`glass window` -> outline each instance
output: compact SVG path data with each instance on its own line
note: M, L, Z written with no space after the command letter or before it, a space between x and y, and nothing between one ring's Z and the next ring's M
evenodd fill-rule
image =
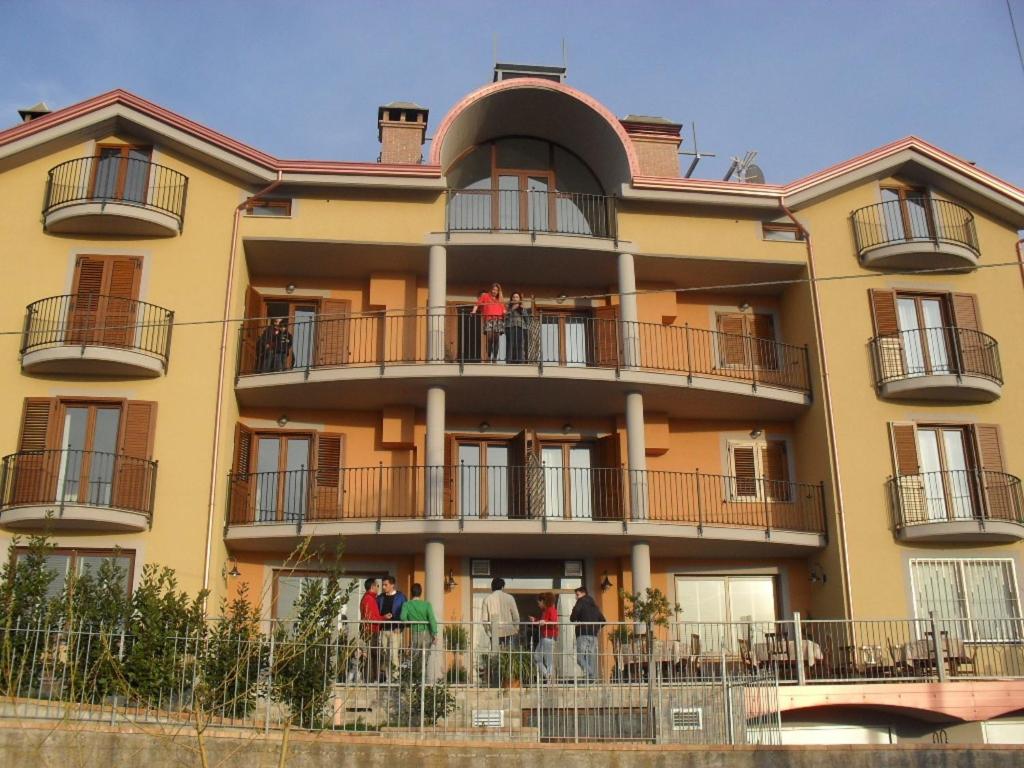
M926 620L933 615L940 620L940 627L950 635L973 641L1018 641L1022 639L1021 612L1014 567L1012 560L958 559L911 560L910 567L914 590L915 617Z
M700 636L701 651L721 651L723 639L729 652L738 650L738 639L756 643L766 631L773 631L776 618L776 599L775 578L771 576L681 576L676 579L676 597L681 609L680 618L681 641L688 642L693 634Z
M326 584L327 576L321 573L278 572L274 574L274 593L273 618L285 622L289 622L295 619L296 609L304 584L310 581L316 581ZM350 637L358 636L360 618L359 605L363 592L363 582L370 576L377 578L377 574L365 574L361 575L345 575L341 580L342 595L347 596L338 619L338 630Z
M83 550L62 548L53 551L45 557L45 567L55 575L47 590L47 596L51 598L59 596L63 592L69 572L80 576L88 574L97 575L103 562L112 560L119 569L119 576L126 592L130 594L134 567L134 552L129 550ZM15 554L15 558L26 555L27 550L19 547Z
M764 240L791 242L799 242L804 240L803 232L795 225L764 223L762 226L762 236Z
M259 217L287 217L291 215L292 201L289 199L256 199L248 202L246 206L246 214L250 216Z

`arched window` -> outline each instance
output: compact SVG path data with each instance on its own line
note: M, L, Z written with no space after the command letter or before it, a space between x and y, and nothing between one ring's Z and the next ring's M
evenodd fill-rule
M599 236L610 236L610 213L604 191L593 172L575 155L559 145L530 137L505 137L475 146L458 161L447 174L451 188L449 210L449 229L456 230L540 231Z

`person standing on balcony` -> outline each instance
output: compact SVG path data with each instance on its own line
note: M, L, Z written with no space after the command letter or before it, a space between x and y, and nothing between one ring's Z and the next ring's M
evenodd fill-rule
M554 652L555 642L559 636L558 615L554 596L550 591L537 595L537 602L542 614L539 618L531 616L531 620L539 626L540 637L535 654L535 659L541 674L545 680L550 680L554 675Z
M577 659L588 681L596 681L598 674L598 636L602 625L606 620L600 609L585 587L581 585L574 591L577 599L570 615L570 622L575 623L576 645Z
M486 339L488 361L494 364L498 360L500 348L500 340L505 328L505 317L506 309L501 286L497 283L493 283L489 291L481 294L471 312L474 316L479 311L483 319L483 329Z
M382 619L378 604L378 586L376 578L367 578L364 583L365 591L360 603L361 634L366 645L367 655L367 661L366 680L371 681L379 681L381 665L380 660L381 649L380 636Z
M377 598L380 615L384 622L381 627L381 642L383 653L382 663L386 665L385 669L389 681L394 680L400 665L403 634L402 613L406 600L404 594L397 590L395 578L389 575L382 579L383 592Z
M503 578L493 578L491 584L492 592L485 598L482 605L481 620L484 624L484 629L492 638L492 647L496 635L498 647L512 649L518 645L518 638L520 617L514 596L504 592L505 582Z
M521 293L517 291L511 294L507 311L506 324L507 331L506 338L506 358L508 363L522 363L526 361L527 340L530 320L530 312L524 307Z
M273 372L285 370L292 345L292 336L288 330L286 318L271 318L270 323L260 336L257 347L258 368L259 372Z

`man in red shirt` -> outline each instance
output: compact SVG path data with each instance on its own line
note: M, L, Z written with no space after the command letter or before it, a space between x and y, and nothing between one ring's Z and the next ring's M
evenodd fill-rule
M368 682L379 682L380 662L380 636L382 617L379 610L377 597L379 588L376 578L367 578L364 583L365 592L360 602L360 613L362 634L367 650L367 667L366 678Z

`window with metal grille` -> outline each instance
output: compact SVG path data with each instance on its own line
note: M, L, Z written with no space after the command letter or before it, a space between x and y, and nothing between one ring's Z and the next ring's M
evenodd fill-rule
M923 620L933 614L939 621L941 631L968 641L1021 641L1024 637L1018 587L1013 561L1009 559L963 559L913 559L910 564L916 617Z
M673 731L692 730L703 730L702 708L698 707L688 707L686 708L672 708L671 713L671 726Z

